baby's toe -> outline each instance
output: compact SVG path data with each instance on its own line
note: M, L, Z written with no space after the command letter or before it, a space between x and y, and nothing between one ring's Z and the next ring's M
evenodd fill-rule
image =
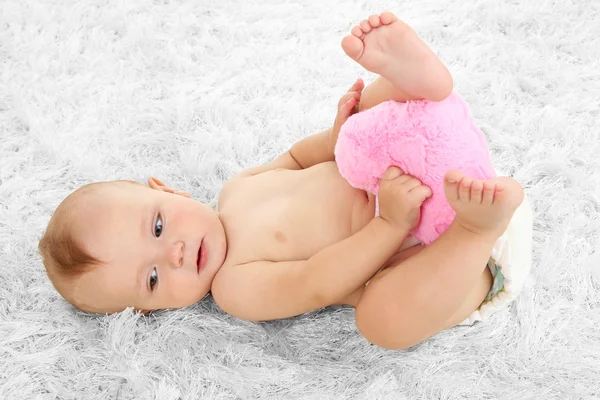
M364 45L363 41L354 35L348 35L343 38L341 45L344 51L348 56L356 60L360 58L362 54L364 49Z
M490 205L492 204L494 199L495 187L494 183L487 181L486 180L483 184L482 204L486 205Z
M459 188L459 197L461 201L465 201L467 202L471 200L471 187L473 182L473 178L466 176L465 176L461 182Z
M362 38L365 33L364 33L360 27L361 26L354 26L351 31L352 35L353 35L358 38Z
M380 26L381 24L380 16L378 15L371 15L368 19L369 22L372 27L372 28L376 28Z
M458 188L461 181L464 175L459 171L452 170L447 172L444 178L444 190L446 197L449 201L455 201L459 199L458 192Z
M472 185L471 190L471 201L476 203L479 204L482 202L483 182L479 180L475 180Z
M381 23L385 25L388 25L396 21L398 19L397 18L393 13L389 12L382 12L380 16Z
M372 28L368 20L364 20L360 22L360 27L365 34L370 32L372 29Z

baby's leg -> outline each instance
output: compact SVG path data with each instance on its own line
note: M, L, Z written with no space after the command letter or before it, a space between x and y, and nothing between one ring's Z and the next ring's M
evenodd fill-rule
M453 85L452 78L447 69L439 59L408 25L401 21L393 13L385 12L380 15L373 15L352 29L352 34L345 37L342 41L342 46L347 55L354 59L366 69L381 76L365 88L361 97L359 110L367 109L387 100L403 101L426 99L434 101L440 101L444 99L451 93Z
M484 271L492 249L498 237L505 231L512 216L523 199L523 191L519 183L510 178L502 177L484 181L476 180L457 171L451 171L445 176L444 185L447 199L456 212L456 217L448 230L429 246L400 264L386 269L375 275L363 293L356 308L356 322L361 333L370 341L383 347L399 349L407 348L463 321L483 302L491 283Z

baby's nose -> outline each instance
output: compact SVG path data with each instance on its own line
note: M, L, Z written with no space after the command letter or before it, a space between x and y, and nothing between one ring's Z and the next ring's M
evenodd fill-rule
M182 241L177 241L169 247L168 254L168 261L170 266L177 268L183 266L184 244Z

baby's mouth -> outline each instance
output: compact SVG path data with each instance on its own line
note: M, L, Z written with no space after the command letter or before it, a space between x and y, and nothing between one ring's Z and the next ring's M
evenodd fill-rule
M202 243L201 241L200 246L197 255L197 273L199 273L200 267L201 258L202 254Z
M202 239L197 255L197 272L198 274L203 265L206 257L205 252L203 241Z

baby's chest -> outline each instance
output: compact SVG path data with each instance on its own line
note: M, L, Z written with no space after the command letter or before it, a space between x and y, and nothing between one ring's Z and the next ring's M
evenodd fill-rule
M350 190L342 191L337 188L325 185L320 188L315 186L314 182L306 182L300 178L293 182L286 180L273 185L273 181L261 188L260 181L249 182L253 188L246 187L244 200L230 204L231 209L226 211L232 217L228 228L228 244L234 263L244 263L261 260L278 261L303 260L309 258L324 248L343 240L353 234L356 229L357 195ZM372 215L364 221L358 225L366 224ZM367 204L363 198L359 207ZM240 186L240 195L244 188Z
M318 199L311 202L286 196L280 196L257 204L247 203L240 207L235 227L228 237L229 247L243 262L263 260L278 261L300 260L307 259L322 249L346 238L351 234L349 227L350 215L341 208L331 208Z

